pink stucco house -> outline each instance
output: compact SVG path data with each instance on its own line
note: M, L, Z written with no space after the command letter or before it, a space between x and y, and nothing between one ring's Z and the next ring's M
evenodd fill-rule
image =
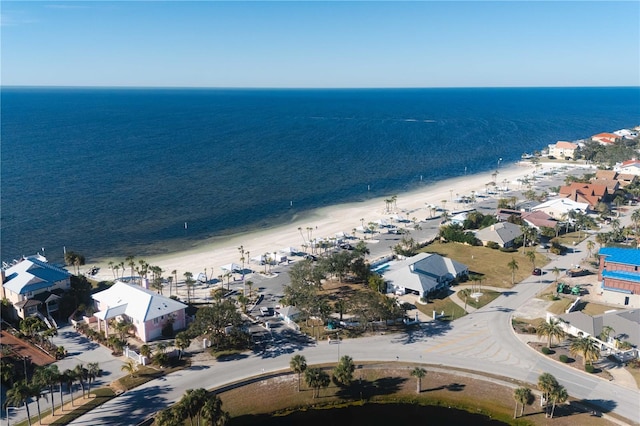
M173 330L176 331L186 328L185 304L161 295L139 286L117 281L113 286L92 296L98 311L94 315L98 320L100 329L104 327L106 335L109 335L108 321L112 319L130 322L135 326L135 335L145 343L161 337L162 328L168 323L172 322Z

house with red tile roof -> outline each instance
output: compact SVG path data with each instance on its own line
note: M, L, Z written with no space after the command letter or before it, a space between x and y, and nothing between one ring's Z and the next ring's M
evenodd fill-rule
M587 184L578 182L574 182L570 185L561 187L559 193L560 197L568 198L575 202L586 203L588 204L590 209L594 210L596 205L600 202L606 202L609 193L606 185L592 184Z
M601 133L591 137L592 140L602 145L611 145L613 144L621 138L617 135L612 133Z
M564 141L559 141L555 144L551 144L547 147L549 147L549 155L558 158L574 158L575 152L578 148L578 144L570 142Z

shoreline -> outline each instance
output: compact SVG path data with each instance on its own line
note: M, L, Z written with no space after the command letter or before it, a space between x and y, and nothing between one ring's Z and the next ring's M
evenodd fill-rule
M470 175L457 177L431 183L419 188L397 194L396 209L389 213L385 211L385 200L392 196L374 198L364 201L333 205L303 212L292 222L275 226L222 237L214 237L198 242L196 246L190 249L145 257L135 258L136 262L142 258L150 265L162 267L164 277L175 269L180 277L188 270L195 277L205 271L210 280L220 275L220 267L232 263L241 263L239 249L242 245L249 254L248 259L261 255L277 252L286 247L293 247L301 251L310 231L312 238L330 238L341 232L352 234L354 229L364 224L396 215L404 216L409 219L416 218L421 222L430 215L427 203L442 207L444 201L445 207L449 212L457 210L454 200L458 197L471 194L471 192L484 193L487 189L486 184L492 181L494 170ZM517 180L534 174L535 168L531 162L521 162L504 164L498 171L496 185L500 187L505 180L511 189ZM99 281L114 279L113 273L109 267L107 262L121 263L127 255L123 253L122 257L107 257L90 260L82 269L86 270L96 266L100 268L97 274L89 277ZM540 163L538 174L564 166L567 163ZM251 269L255 264L247 260L244 266ZM579 163L569 166L580 167ZM357 232L356 237L364 235ZM130 268L125 265L125 272Z

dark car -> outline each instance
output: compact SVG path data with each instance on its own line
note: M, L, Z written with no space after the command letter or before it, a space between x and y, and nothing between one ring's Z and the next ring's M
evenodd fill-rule
M539 268L534 268L532 272L532 275L539 276L543 275L542 274L542 270Z

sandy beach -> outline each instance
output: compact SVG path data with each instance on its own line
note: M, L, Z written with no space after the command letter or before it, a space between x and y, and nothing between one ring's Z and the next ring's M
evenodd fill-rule
M311 239L331 238L342 232L352 235L354 229L380 219L391 221L392 216L397 215L411 219L415 217L421 222L430 216L429 203L442 208L445 199L445 209L452 211L462 206L454 202L456 198L471 195L472 191L482 194L486 192L488 183L493 181L494 177L492 171L440 181L410 192L395 194L362 202L337 205L315 210L288 224L238 235L213 243L205 243L194 249L156 256L144 257L136 257L136 261L143 258L149 265L159 266L164 271L163 276L168 276L172 270L176 270L181 281L185 272L191 272L195 278L200 273L205 273L210 280L222 274L221 266L233 263L240 264L240 254L238 248L242 245L251 258L268 253L279 252L282 248L291 247L304 251L303 245L309 234L306 228L311 228ZM496 186L506 185L510 188L517 188L518 180L535 174L534 166L527 161L500 167L496 179ZM102 259L92 263L88 263L85 269L94 265L100 268L94 279L101 280L111 280L115 277L107 262L112 261L117 264L124 261L124 254L122 258ZM385 210L385 200L397 194L395 206L390 213ZM540 174L553 168L558 168L562 164L542 164L537 173ZM255 270L260 268L256 263L245 263L246 267ZM364 234L357 232L355 236L362 238ZM131 274L125 273L125 277Z

